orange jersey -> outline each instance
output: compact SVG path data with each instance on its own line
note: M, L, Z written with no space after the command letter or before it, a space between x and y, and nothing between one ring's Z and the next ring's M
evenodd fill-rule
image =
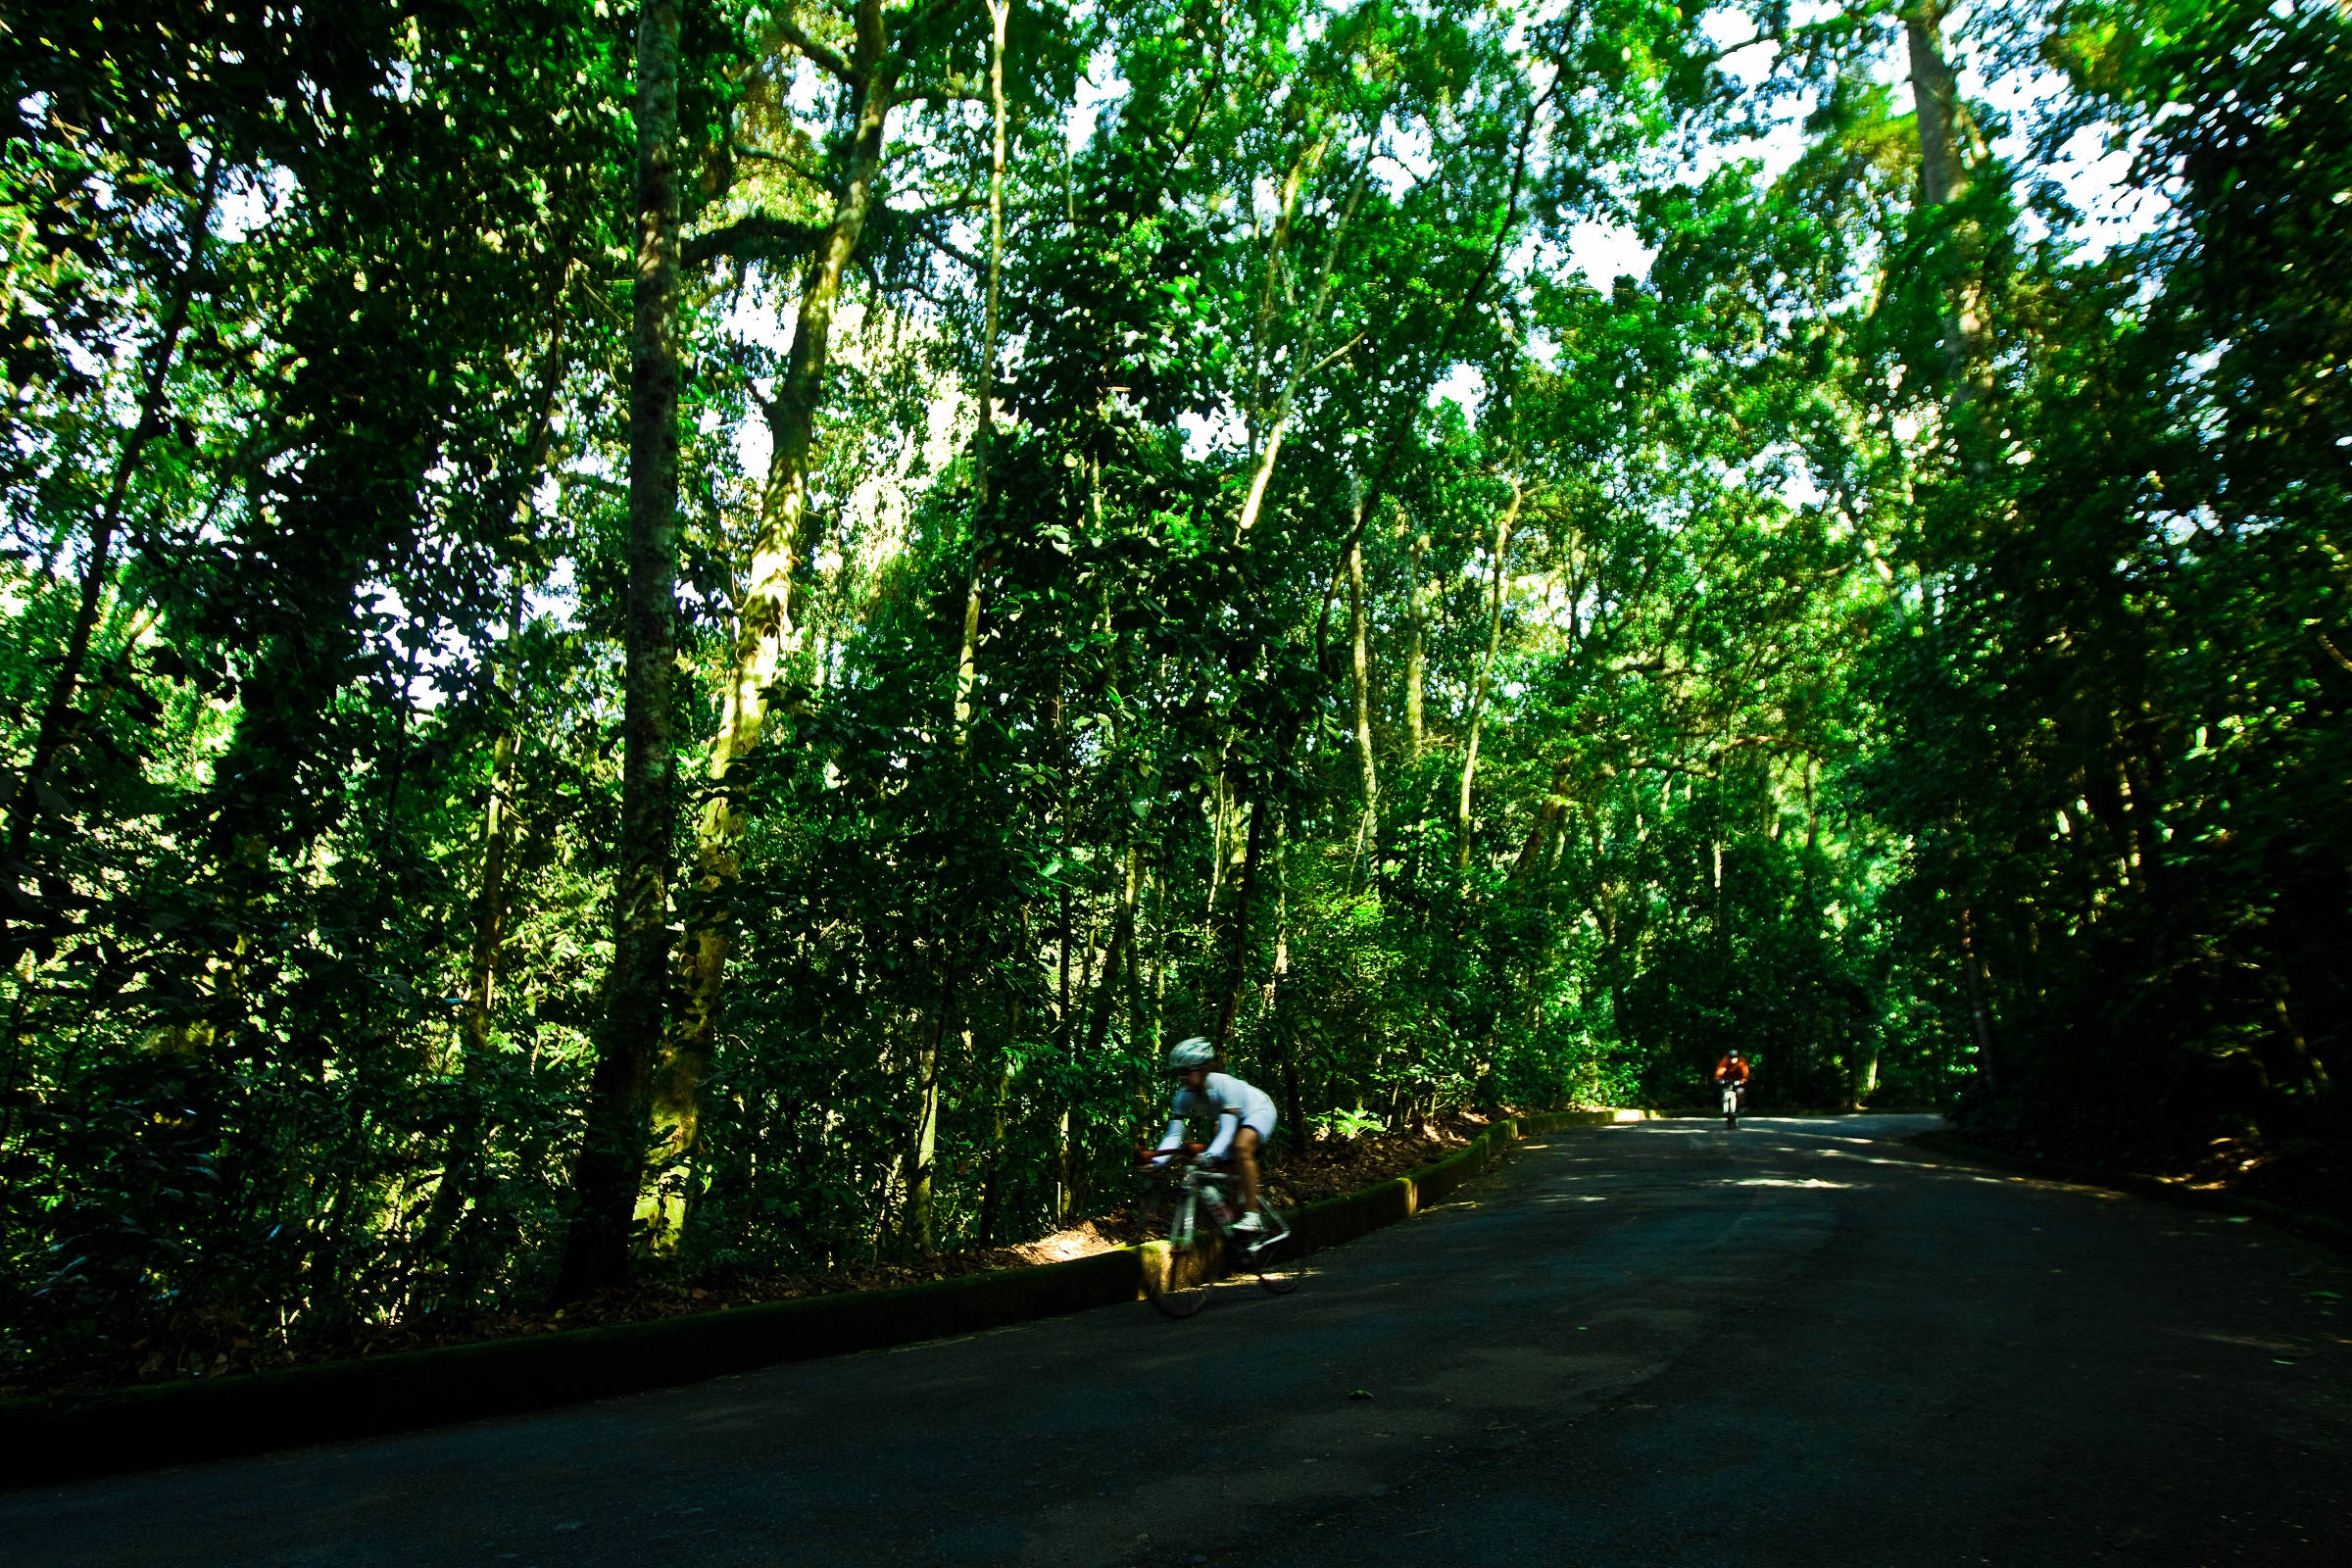
M1728 1054L1717 1063L1714 1073L1715 1081L1727 1079L1743 1084L1749 1076L1749 1068L1744 1059L1735 1060Z

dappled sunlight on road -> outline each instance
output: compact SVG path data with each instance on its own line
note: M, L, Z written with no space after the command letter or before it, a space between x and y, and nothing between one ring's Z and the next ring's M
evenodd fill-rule
M1821 1189L1851 1190L1868 1184L1834 1182L1810 1178L1760 1177L1720 1178L1712 1185L1749 1187L1763 1187L1796 1189Z

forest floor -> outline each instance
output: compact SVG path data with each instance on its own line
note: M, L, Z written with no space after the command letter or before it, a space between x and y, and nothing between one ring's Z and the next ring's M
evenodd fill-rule
M1135 1217L1124 1207L1104 1211L1024 1245L962 1250L903 1261L872 1261L818 1270L756 1270L730 1266L674 1278L645 1277L568 1304L431 1322L366 1325L341 1344L295 1348L256 1346L232 1325L207 1335L219 1343L205 1376L216 1377L396 1352L712 1312L798 1298L928 1283L980 1273L1058 1262L1102 1252L1142 1239ZM1455 1114L1430 1123L1422 1133L1369 1134L1352 1139L1321 1138L1302 1149L1285 1150L1265 1165L1266 1188L1275 1204L1288 1208L1345 1195L1424 1167L1459 1150L1486 1129L1487 1117ZM84 1397L131 1385L174 1380L187 1357L143 1343L93 1352L67 1364L0 1372L0 1397Z

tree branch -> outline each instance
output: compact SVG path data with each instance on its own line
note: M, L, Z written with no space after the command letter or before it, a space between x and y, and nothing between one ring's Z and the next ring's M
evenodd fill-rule
M1310 375L1316 374L1345 357L1368 335L1368 327L1360 330L1346 343L1321 359L1306 374Z
M813 40L795 24L787 19L777 19L775 24L780 35L818 68L847 84L855 86L859 84L859 76L847 60L830 48Z
M1766 43L1785 45L1788 39L1784 29L1773 28L1761 31L1751 37L1690 57L1699 63L1709 65L1719 63L1733 55Z
M932 3L908 18L898 30L900 38L927 27L947 15L966 4L970 0L932 0Z
M894 218L908 222L918 221L949 213L987 205L988 199L985 195L964 195L918 209L908 210L884 209Z
M920 227L911 227L910 231L915 238L970 269L977 274L986 275L987 264L982 260L959 249Z
M841 188L839 182L831 179L801 162L790 154L753 147L743 143L731 143L731 151L735 157L778 164L822 189L838 197Z
M933 85L900 90L896 100L901 103L918 102L935 103L962 102L988 103L992 100L972 81L959 75Z
M703 267L721 259L743 262L760 261L782 263L800 260L814 250L829 228L825 225L805 224L760 214L690 239L681 249L681 263L691 267Z
M942 309L948 308L946 303L916 280L909 278L894 282L885 280L869 259L860 256L853 265L878 294L911 293Z

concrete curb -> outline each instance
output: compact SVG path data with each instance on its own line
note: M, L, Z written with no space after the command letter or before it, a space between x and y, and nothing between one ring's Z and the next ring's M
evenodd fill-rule
M1931 1130L1904 1140L1914 1148L2012 1173L2112 1191L2216 1214L2257 1219L2352 1255L2352 1225L2322 1215L2258 1199L2191 1188L2137 1173L2053 1161L1991 1149L1951 1131Z
M899 1288L826 1296L679 1317L411 1351L223 1378L133 1387L79 1401L32 1399L0 1402L0 1489L45 1484L461 1423L676 1386L773 1364L963 1335L1139 1298L1145 1267L1140 1250L1131 1248L1061 1262ZM1652 1119L1646 1110L1558 1111L1496 1122L1464 1150L1423 1170L1298 1210L1296 1227L1310 1250L1339 1245L1443 1201L1523 1137L1570 1126Z

